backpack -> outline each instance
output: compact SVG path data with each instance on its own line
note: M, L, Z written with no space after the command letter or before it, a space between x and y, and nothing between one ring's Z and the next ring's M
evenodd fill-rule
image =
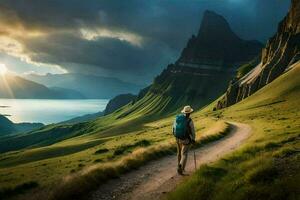
M188 120L184 114L180 114L176 116L173 126L173 133L176 138L181 139L185 139L189 138L188 131L188 125L190 120L188 117Z

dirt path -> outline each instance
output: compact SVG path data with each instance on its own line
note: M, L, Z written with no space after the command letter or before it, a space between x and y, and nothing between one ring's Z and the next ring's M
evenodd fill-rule
M141 200L158 199L162 197L167 193L173 190L176 186L181 181L187 176L195 171L193 156L193 151L190 151L188 161L186 168L186 176L179 176L176 171L177 163L176 155L168 156L155 161L150 162L144 166L139 168L139 169L123 175L118 179L114 179L99 187L99 189L92 194L88 199L95 200L108 200L112 199L129 200ZM197 167L203 164L214 162L226 154L236 149L250 135L251 129L249 125L234 122L230 122L232 129L230 134L223 139L209 144L196 150L197 163Z

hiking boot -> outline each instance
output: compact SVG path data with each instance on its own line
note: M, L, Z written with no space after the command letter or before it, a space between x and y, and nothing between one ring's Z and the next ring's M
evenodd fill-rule
M183 175L182 166L179 164L177 169L177 173L180 175Z

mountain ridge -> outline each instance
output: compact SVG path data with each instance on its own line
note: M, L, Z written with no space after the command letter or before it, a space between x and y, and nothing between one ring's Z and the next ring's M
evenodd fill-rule
M18 133L25 132L40 128L44 126L44 124L40 123L14 123L11 121L6 117L0 114L0 136L4 136L12 134L16 134Z
M261 60L260 63L247 74L239 79L233 79L230 83L224 96L221 100L219 100L216 106L216 109L221 109L232 105L250 96L259 90L273 81L278 77L283 74L295 63L300 60L300 5L299 1L293 0L289 11L285 18L279 23L277 31L275 35L270 38L262 52Z
M10 74L7 74L7 75L0 77L0 98L6 98L29 99L80 99L84 98L84 96L78 92L76 91L67 90L63 88L57 89L59 88L53 89L49 88L44 85L35 82L30 80L28 80L19 76Z
M99 98L104 99L108 98L109 99L114 97L120 94L129 93L136 94L143 86L138 85L120 80L116 78L98 76L94 75L88 75L75 73L59 74L53 74L47 73L49 74L43 75L31 74L24 76L29 79L45 85L49 87L62 87L68 89L76 90L83 94L87 98Z

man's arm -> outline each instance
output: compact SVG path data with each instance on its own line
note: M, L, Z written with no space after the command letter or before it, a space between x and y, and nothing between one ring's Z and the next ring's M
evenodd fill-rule
M190 126L190 133L191 139L195 141L195 131L194 124L192 120L191 119L189 124Z

